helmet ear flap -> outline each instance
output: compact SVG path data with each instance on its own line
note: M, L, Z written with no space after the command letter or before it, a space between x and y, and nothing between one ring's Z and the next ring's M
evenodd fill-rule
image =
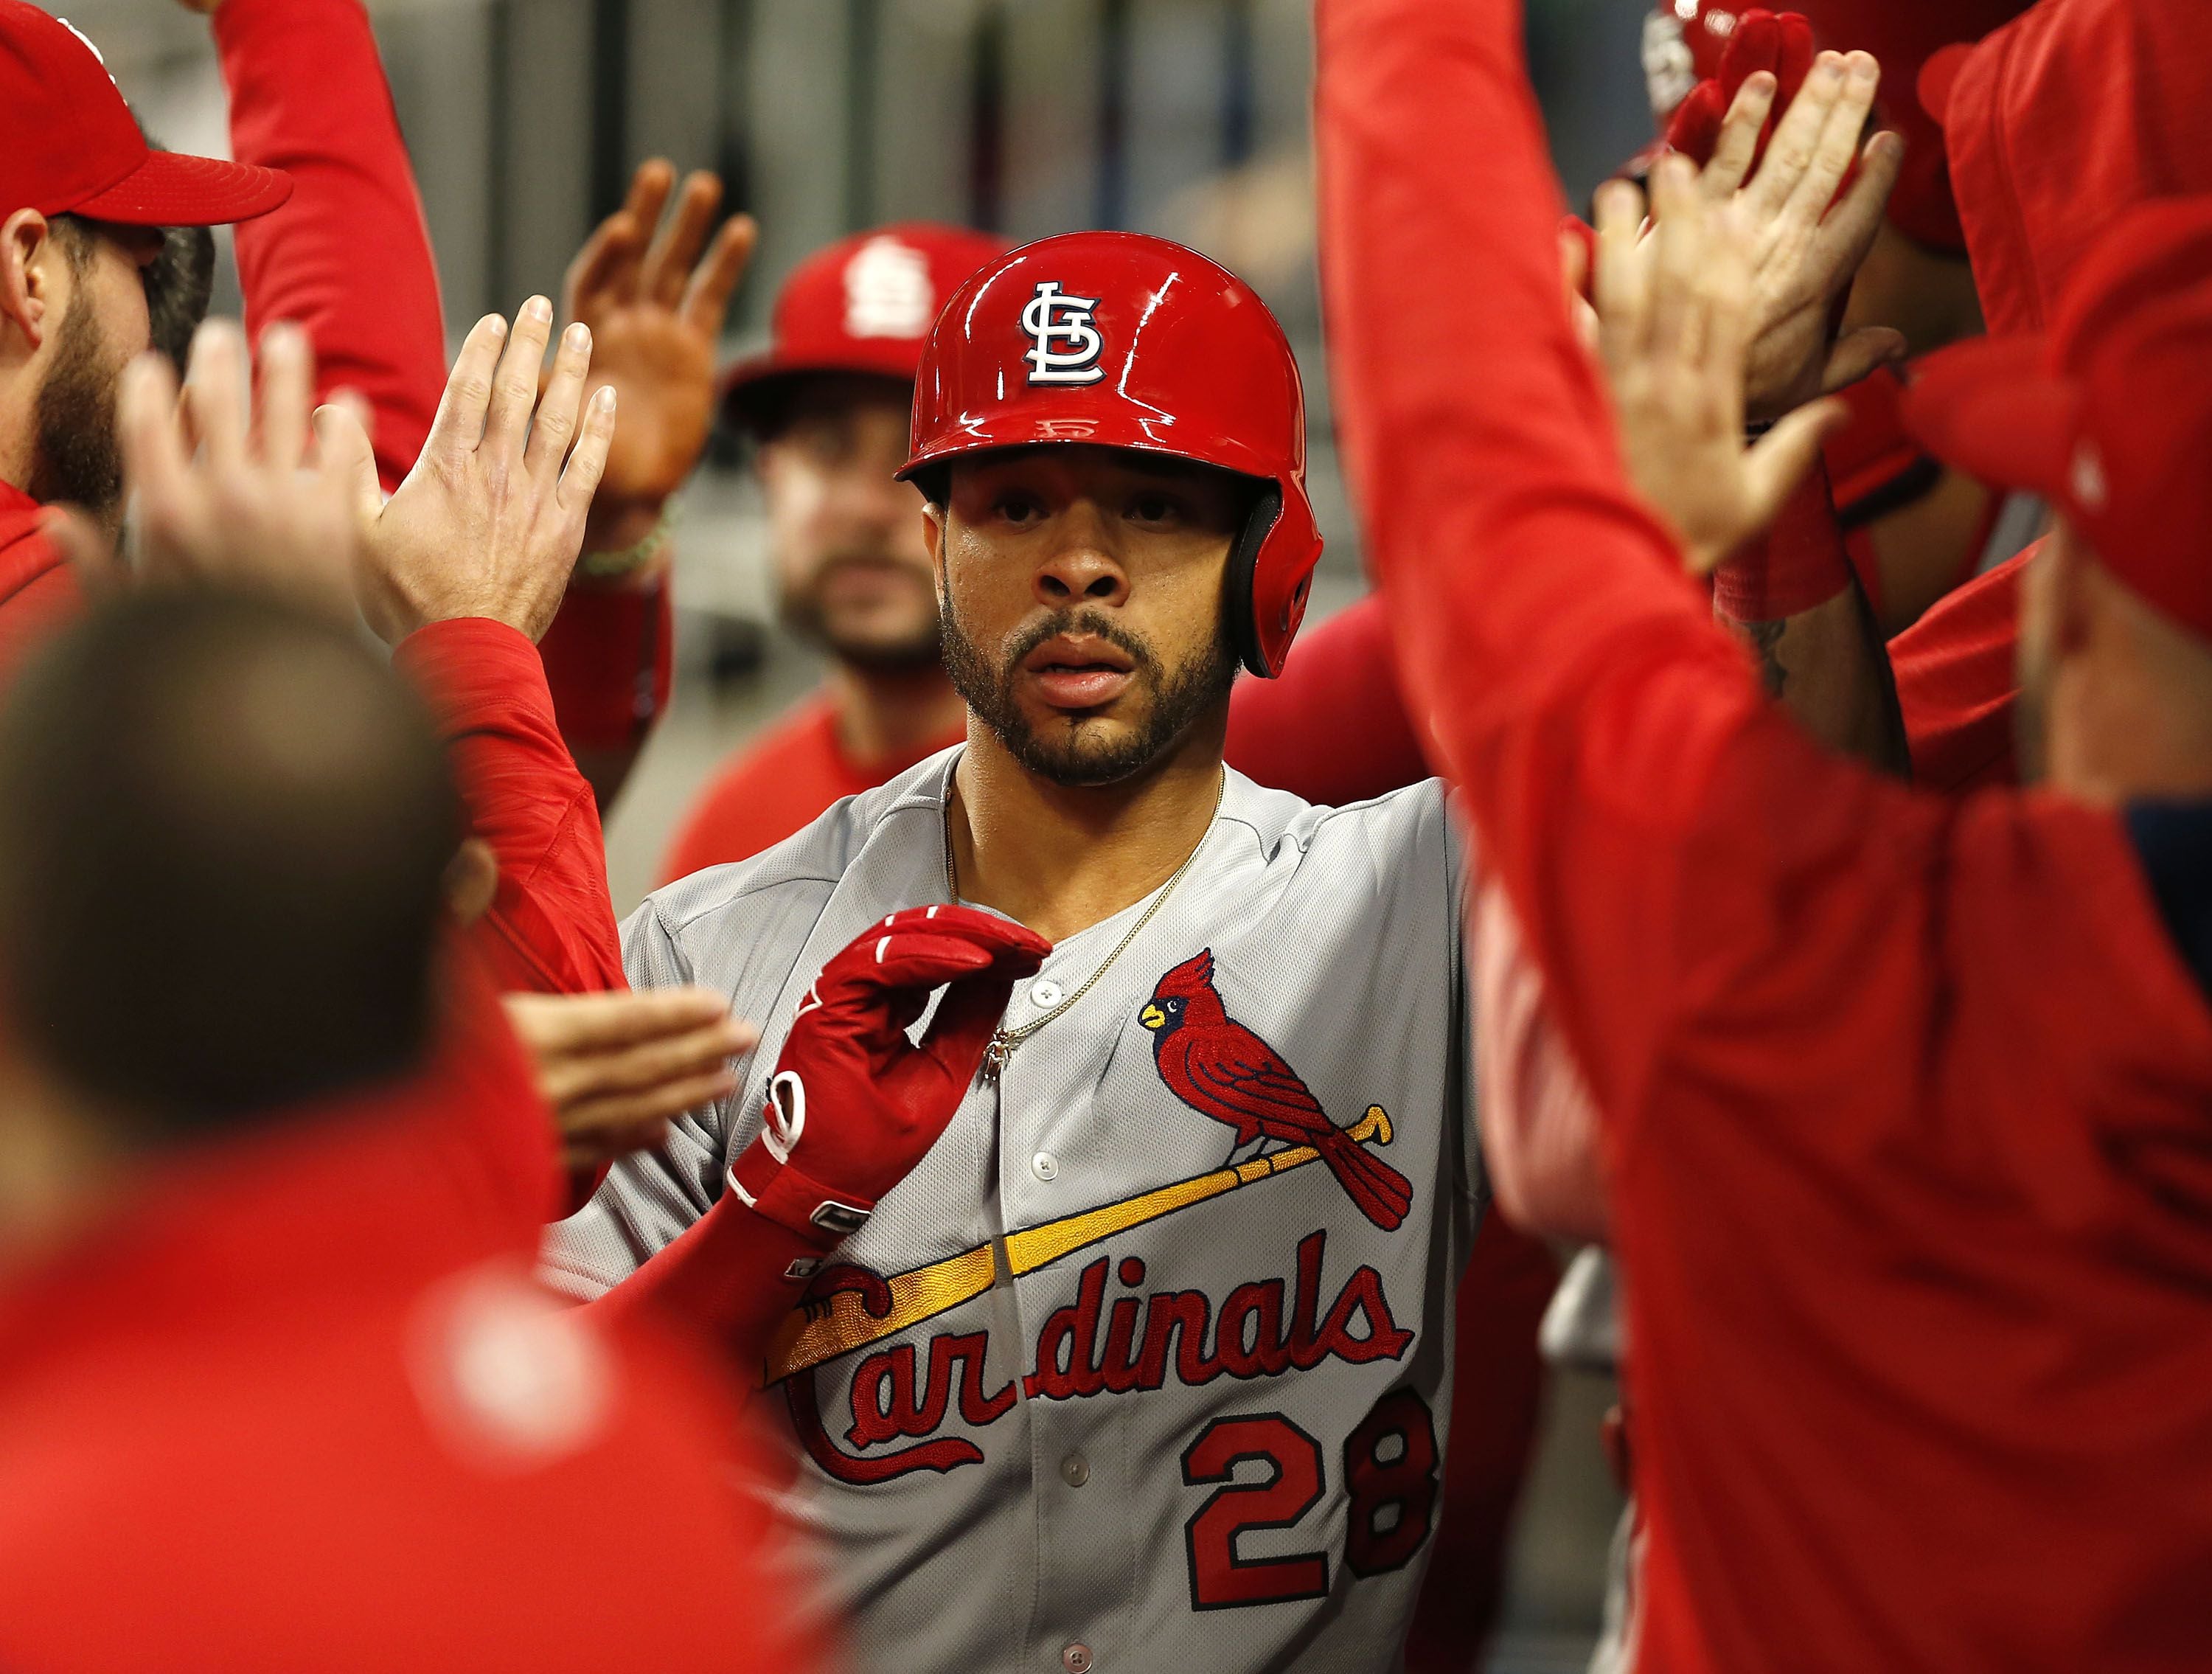
M1282 495L1279 484L1262 478L1238 536L1230 551L1224 578L1224 614L1233 648L1244 668L1257 677L1271 678L1274 671L1268 667L1261 633L1254 589L1261 551L1282 515Z

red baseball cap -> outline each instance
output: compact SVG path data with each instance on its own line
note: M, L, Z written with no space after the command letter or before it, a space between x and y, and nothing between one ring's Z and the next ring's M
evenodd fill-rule
M1941 351L1925 360L1903 404L1905 425L1939 458L1982 480L2039 493L2091 543L2106 568L2140 595L2196 634L2212 640L2212 196L2143 204L2120 219L2069 283L2050 332L1978 340Z
M7 143L0 148L0 217L28 207L47 216L70 213L106 222L155 227L222 224L257 217L283 204L293 191L290 178L281 171L209 158L155 150L149 147L96 49L76 27L21 0L0 0L0 107L8 112Z
M830 373L860 373L913 382L928 334L944 302L971 274L1006 251L1006 242L986 234L937 223L906 222L853 234L816 253L793 270L774 306L770 350L735 364L725 377L722 397L725 417L732 425L758 432L767 425L798 378Z

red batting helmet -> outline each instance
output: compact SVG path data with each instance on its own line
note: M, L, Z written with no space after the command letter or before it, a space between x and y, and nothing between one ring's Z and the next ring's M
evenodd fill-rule
M1950 186L1942 130L1921 106L1916 88L1922 67L1939 49L1954 43L1976 41L2027 9L2032 0L1771 0L1765 9L1798 12L1810 21L1820 48L1841 52L1866 51L1882 65L1880 119L1906 141L1905 161L1888 207L1889 218L1909 237L1936 248L1963 253L1965 243ZM1742 15L1755 8L1743 0L1659 0L1644 24L1644 63L1654 113L1662 131L1675 108L1699 81L1717 76L1722 56Z
M1035 444L1077 443L1144 450L1216 466L1257 480L1261 492L1230 557L1224 612L1244 667L1264 678L1279 673L1302 618L1322 545L1305 489L1303 387L1292 351L1278 322L1252 289L1202 255L1162 239L1121 232L1080 232L1048 239L1015 250L973 275L948 302L924 349L916 382L911 454L902 478L970 454Z
M923 343L945 300L963 280L1006 250L1004 240L968 229L930 222L904 222L857 233L820 249L794 267L775 299L769 350L737 363L725 376L721 393L726 419L757 433L770 426L795 380L823 374L857 373L908 381L913 380Z

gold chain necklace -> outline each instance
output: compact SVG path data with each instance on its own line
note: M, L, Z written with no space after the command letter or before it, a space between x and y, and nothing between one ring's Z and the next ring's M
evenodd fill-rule
M1164 906L1195 861L1218 815L1225 792L1225 770L1217 785L1217 797L1206 829L1188 855L1159 890L1147 909L1081 986L1051 1010L1012 1031L1002 1026L994 1032L987 1047L982 1067L986 1081L996 1083L1016 1046L1073 1007L1099 980ZM959 899L950 823L951 804L948 794L945 813L945 874L949 902L957 903Z

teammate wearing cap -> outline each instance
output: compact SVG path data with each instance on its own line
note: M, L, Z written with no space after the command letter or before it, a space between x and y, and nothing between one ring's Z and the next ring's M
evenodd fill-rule
M269 168L151 150L92 46L72 27L21 0L0 0L0 57L9 111L9 137L0 161L0 673L76 603L75 584L39 531L40 503L68 500L110 521L119 517L120 475L113 439L114 394L125 365L153 342L144 273L161 255L163 227L217 224L262 216L283 204L292 189L285 175Z
M902 223L854 234L818 251L794 269L776 301L769 350L732 368L723 386L724 416L751 441L767 508L770 557L785 620L829 653L832 665L825 686L723 764L679 825L662 871L670 879L754 855L806 825L835 800L875 786L961 737L966 712L939 662L937 600L915 490L895 478L905 459L915 366L939 308L964 279L1005 248L1002 240L930 223Z
M693 972L766 1026L743 1088L683 1122L663 1150L617 1166L590 1206L550 1235L551 1269L580 1295L674 1299L750 1333L796 1458L788 1510L820 1538L864 1663L1278 1666L1291 1652L1345 1668L1395 1666L1431 1542L1451 1373L1453 1296L1480 1205L1457 926L1459 869L1435 782L1346 810L1316 809L1224 770L1221 739L1237 668L1270 677L1288 660L1320 545L1303 485L1303 397L1287 344L1253 292L1194 252L1129 234L1053 238L992 262L951 299L922 356L908 476L921 485L950 669L972 713L966 743L839 807L752 863L701 874L655 895L626 928L626 965L641 986ZM1000 926L975 948L1012 1002L942 1008L944 1074L870 1074L866 1053L900 1055L932 981L867 974L919 938L959 942Z
M1472 804L1486 869L1505 886L1601 1111L1634 1352L1638 1485L1650 1525L1639 1667L2181 1669L2203 1665L2208 1641L2196 1583L2212 1558L2212 1397L2203 1126L2212 1089L2204 855L2212 776L2212 632L2203 367L2212 356L2212 212L2203 202L2151 209L2113 231L2074 281L2053 338L2034 350L1964 346L1929 368L1912 422L1959 463L2057 496L2067 531L2025 625L2053 794L1949 800L1915 794L1811 749L1768 705L1694 590L1670 574L1683 551L1624 488L1595 373L1556 305L1556 194L1522 71L1519 8L1504 0L1443 10L1412 0L1332 0L1321 15L1320 126L1326 278L1350 461L1407 660ZM1773 508L1812 453L1823 416L1795 414L1745 460L1737 411L1747 267L1737 230L1662 164L1656 277L1638 289L1638 205L1607 197L1601 292L1621 286L1606 353L1649 372L1640 399L1672 410L1700 466L1684 485L1747 525ZM1492 162L1479 194L1448 171L1479 143Z

